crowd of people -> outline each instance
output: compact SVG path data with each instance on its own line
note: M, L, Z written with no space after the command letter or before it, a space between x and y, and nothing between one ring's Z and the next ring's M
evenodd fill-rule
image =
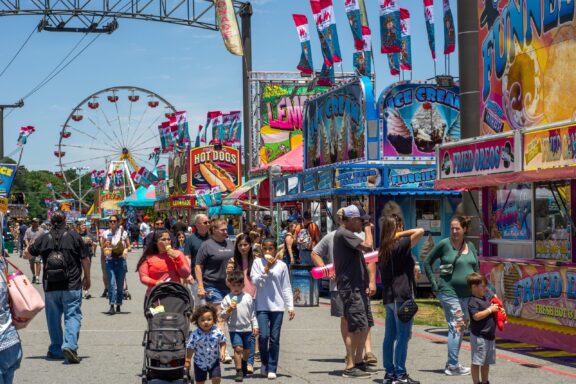
M181 216L167 229L166 219L157 218L150 229L147 218L138 223L137 235L122 225L118 216L110 216L107 229L94 236L83 221L76 227L67 226L65 215L59 212L52 215L50 228L42 228L35 218L22 235L21 255L30 260L31 280L44 286L46 306L45 310L50 340L47 359L65 359L69 363L80 363L77 351L82 314L81 309L82 298L90 298L90 266L99 246L109 315L120 313L126 290L127 257L141 242L143 249L136 270L147 294L157 285L170 281L180 283L188 287L194 299L194 311L191 320L197 327L188 338L186 364L200 384L210 378L215 384L221 380L220 363L233 363L236 370L235 381L240 382L255 372L255 362L260 361L260 374L269 379L277 378L280 354L280 338L285 312L292 321L296 316L289 271L290 265L299 264L321 266L334 263L334 272L330 277L331 315L340 319L340 328L345 354L344 378L371 378L376 373L377 357L373 352L370 331L374 324L370 299L376 292L376 277L379 272L382 283L382 299L386 316L383 349L384 384L420 383L410 377L406 365L413 320L398 316L399 309L415 295L415 282L420 271L411 251L425 233L422 228L406 229L399 215L383 216L380 222L378 261L366 263L365 254L375 250L374 225L370 223L370 217L360 206L350 205L335 212L336 229L322 237L309 212L291 222L284 223L277 237L270 216L264 216L261 223L248 223L246 231L234 236L232 222L198 213L190 227ZM426 273L445 313L449 332L445 375L471 375L474 383L488 383L489 365L495 362L495 313L502 309L491 303L486 288L486 279L480 274L477 253L472 243L466 240L469 221L459 216L452 218L450 237L440 242L430 251L423 264ZM5 281L1 280L0 292L0 382L10 383L22 357L18 334L11 324ZM472 370L461 363L460 354L463 332L469 325L472 335ZM63 254L59 261L54 259L55 250ZM0 258L1 269L6 270L5 259ZM440 274L432 268L440 261Z

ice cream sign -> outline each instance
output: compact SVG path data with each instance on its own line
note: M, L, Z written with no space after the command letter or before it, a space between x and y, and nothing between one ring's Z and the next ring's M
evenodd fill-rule
M471 144L445 147L440 149L439 153L440 179L468 176L484 175L514 171L514 136L481 141Z
M434 156L435 145L447 142L460 140L460 103L458 87L447 88L439 87L435 84L400 82L383 91L379 100L380 125L382 132L382 150L385 158Z

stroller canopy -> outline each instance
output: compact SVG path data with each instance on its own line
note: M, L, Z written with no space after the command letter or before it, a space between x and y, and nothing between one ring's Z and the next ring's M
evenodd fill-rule
M175 282L165 282L156 286L151 290L149 295L145 302L144 311L146 316L149 308L155 307L159 305L164 305L165 312L178 313L190 312L191 313L193 305L193 300L187 288L180 284Z

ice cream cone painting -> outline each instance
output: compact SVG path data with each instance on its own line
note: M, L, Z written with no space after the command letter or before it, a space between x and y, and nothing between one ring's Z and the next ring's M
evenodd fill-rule
M379 102L379 108L383 130L383 155L387 157L422 156L434 156L436 145L449 141L460 141L459 87L441 88L431 84L401 82L384 91Z

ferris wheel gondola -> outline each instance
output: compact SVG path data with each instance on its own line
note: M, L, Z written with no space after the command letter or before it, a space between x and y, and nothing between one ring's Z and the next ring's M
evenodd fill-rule
M77 192L73 184L82 176L82 172L76 174L76 178L70 178L69 169L84 170L105 169L108 174L119 169L124 170L124 180L130 180L131 174L138 171L143 166L151 170L155 166L149 155L161 144L157 127L166 117L174 114L176 110L168 101L151 91L139 87L119 86L102 90L87 97L72 110L61 129L54 154L57 159L59 169L72 197L82 201L90 191Z

